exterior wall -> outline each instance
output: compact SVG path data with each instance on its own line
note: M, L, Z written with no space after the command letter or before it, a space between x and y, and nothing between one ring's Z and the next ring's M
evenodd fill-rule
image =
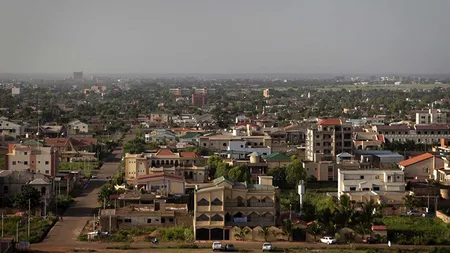
M450 217L448 216L444 213L440 211L436 211L436 217L440 219L444 222L446 223L450 223Z
M434 177L433 172L435 168L440 168L444 166L444 161L440 158L433 157L424 161L418 162L414 164L404 167L402 165L401 168L404 172L406 178L429 179Z
M238 141L243 141L253 148L264 148L271 147L272 143L272 139L268 136L257 136L237 137L230 136L228 137L219 138L209 137L199 137L199 146L202 147L209 148L215 150L221 150L226 151L231 143ZM240 148L240 143L239 146Z
M350 171L340 170L338 172L338 194L339 196L345 193L368 191L379 192L389 192L391 191L396 192L401 191L405 191L405 184L404 175L403 171L397 170L354 170ZM374 188L378 186L378 189Z
M174 194L183 194L185 193L184 188L184 182L178 180L164 179L160 179L158 180L152 180L147 182L146 185L146 190L153 190L151 191L158 189L167 189L169 193Z

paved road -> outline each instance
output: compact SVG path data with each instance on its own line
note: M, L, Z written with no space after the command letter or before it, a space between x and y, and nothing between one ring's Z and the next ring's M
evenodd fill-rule
M76 239L89 219L92 219L94 210L97 205L97 196L100 187L108 181L107 178L113 176L116 172L121 160L123 153L120 147L119 149L113 151L112 155L106 160L97 175L98 179L92 179L75 199L74 205L67 209L63 216L63 221L56 223L42 243L32 245L32 248L69 246L80 246L81 242L77 242ZM134 138L137 130L133 129L132 132L125 135L124 142L125 142Z

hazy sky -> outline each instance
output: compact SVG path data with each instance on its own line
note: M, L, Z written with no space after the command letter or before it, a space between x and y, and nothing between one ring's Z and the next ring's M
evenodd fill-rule
M269 0L163 0L159 1L145 0L70 0L0 0L0 73L10 72L21 73L70 73L75 70L82 70L88 73L377 73L384 72L407 73L449 73L450 61L450 0Z

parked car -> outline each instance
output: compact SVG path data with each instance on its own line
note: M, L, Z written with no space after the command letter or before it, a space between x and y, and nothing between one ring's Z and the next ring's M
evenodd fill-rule
M91 179L97 179L98 178L97 175L93 175L92 174Z
M415 210L409 210L407 213L408 216L421 216L423 215L419 212Z
M272 251L273 249L272 244L270 242L267 242L263 243L262 247L262 251Z
M330 244L334 244L336 243L336 239L334 237L328 236L326 236L322 238L319 240L323 243Z
M372 244L376 243L377 242L376 238L372 237L368 237L365 239L363 239L363 243Z
M221 242L216 241L212 243L212 250L214 251L218 251L222 250L222 246Z
M223 250L229 252L231 252L236 251L236 250L233 244L226 244Z

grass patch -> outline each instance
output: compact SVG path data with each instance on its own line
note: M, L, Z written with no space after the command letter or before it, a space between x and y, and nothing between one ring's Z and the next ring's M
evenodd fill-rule
M427 245L446 245L450 244L450 226L437 218L433 218L401 216L397 216L393 217L385 217L381 219L388 229L388 237L393 243L402 244Z
M89 178L92 176L92 171L99 166L99 163L96 161L92 162L61 162L59 165L59 170L62 171L67 171L80 170L81 173L84 177Z
M31 237L27 238L28 228L28 217L11 216L13 217L5 217L4 222L3 229L5 237L16 237L16 228L17 222L19 225L19 241L25 240L24 241L28 239L31 243L36 243L41 241L46 233L51 227L56 219L55 217L50 217L47 219L40 217L31 217L30 222L30 236Z

